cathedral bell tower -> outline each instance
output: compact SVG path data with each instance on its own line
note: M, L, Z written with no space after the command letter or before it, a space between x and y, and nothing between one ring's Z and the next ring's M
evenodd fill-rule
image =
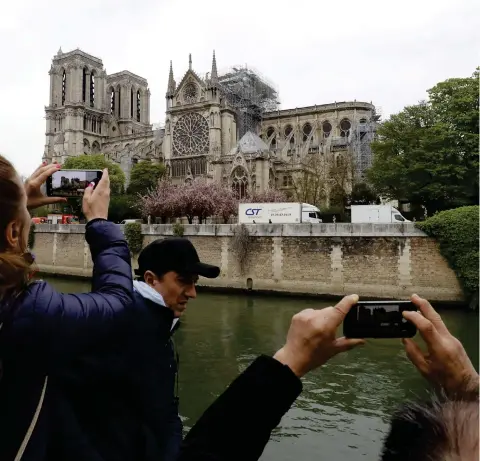
M106 74L101 60L78 49L64 54L60 48L52 61L50 72L50 94L49 105L45 107L46 115L46 140L44 154L44 159L51 161L63 161L70 156L101 152L102 142L107 133L107 117L105 96L106 80Z

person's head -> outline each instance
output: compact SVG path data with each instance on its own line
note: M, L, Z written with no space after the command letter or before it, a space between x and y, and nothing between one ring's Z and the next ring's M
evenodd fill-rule
M28 244L28 235L31 223L31 218L27 208L27 197L21 180L13 166L7 159L0 155L0 228L1 232L0 243L0 300L6 295L21 288L28 279L30 272L31 261L24 257Z
M382 461L475 461L479 459L479 403L478 399L467 401L456 401L441 399L434 397L427 403L411 403L406 405L392 417L390 431L385 440L382 453Z
M168 238L154 241L144 248L138 258L139 269L135 272L142 280L157 291L163 298L165 303L174 313L176 317L181 316L185 309L189 299L196 297L196 289L195 285L199 276L210 278L216 278L221 271L217 266L201 263L194 246L187 238Z

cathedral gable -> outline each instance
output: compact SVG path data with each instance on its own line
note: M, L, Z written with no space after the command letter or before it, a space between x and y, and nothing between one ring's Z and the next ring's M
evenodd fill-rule
M188 70L180 83L175 91L174 96L176 103L180 105L187 104L192 104L206 100L205 99L205 84L199 76L192 70Z

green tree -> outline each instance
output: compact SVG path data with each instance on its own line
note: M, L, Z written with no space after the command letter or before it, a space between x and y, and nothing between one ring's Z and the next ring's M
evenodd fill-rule
M372 167L368 172L368 178L379 194L388 198L408 201L415 207L425 206L429 215L442 210L478 203L478 146L479 140L478 105L479 91L477 70L472 77L450 79L440 83L428 91L429 100L406 108L398 114L393 115L379 127L377 141L372 144L374 159Z
M127 194L122 195L112 196L110 200L109 211L109 220L116 222L120 222L126 219L137 219L142 218L138 203L138 197Z
M138 194L145 195L149 190L153 189L157 186L158 182L165 174L165 168L163 164L156 164L148 162L141 162L134 165L134 166L131 172L129 185L127 191L128 194Z
M380 203L379 198L369 185L363 182L353 184L352 192L350 196L350 204L355 205L371 205Z
M64 163L62 167L66 169L101 169L108 168L112 195L124 193L125 175L120 167L120 165L109 160L102 154L97 154L95 155L85 155L73 157L69 157Z

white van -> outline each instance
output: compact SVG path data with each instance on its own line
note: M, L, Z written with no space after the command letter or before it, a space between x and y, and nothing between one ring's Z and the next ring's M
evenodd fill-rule
M139 222L137 223L143 224L143 220L141 219L128 219L124 220L119 224L123 225L125 224Z

